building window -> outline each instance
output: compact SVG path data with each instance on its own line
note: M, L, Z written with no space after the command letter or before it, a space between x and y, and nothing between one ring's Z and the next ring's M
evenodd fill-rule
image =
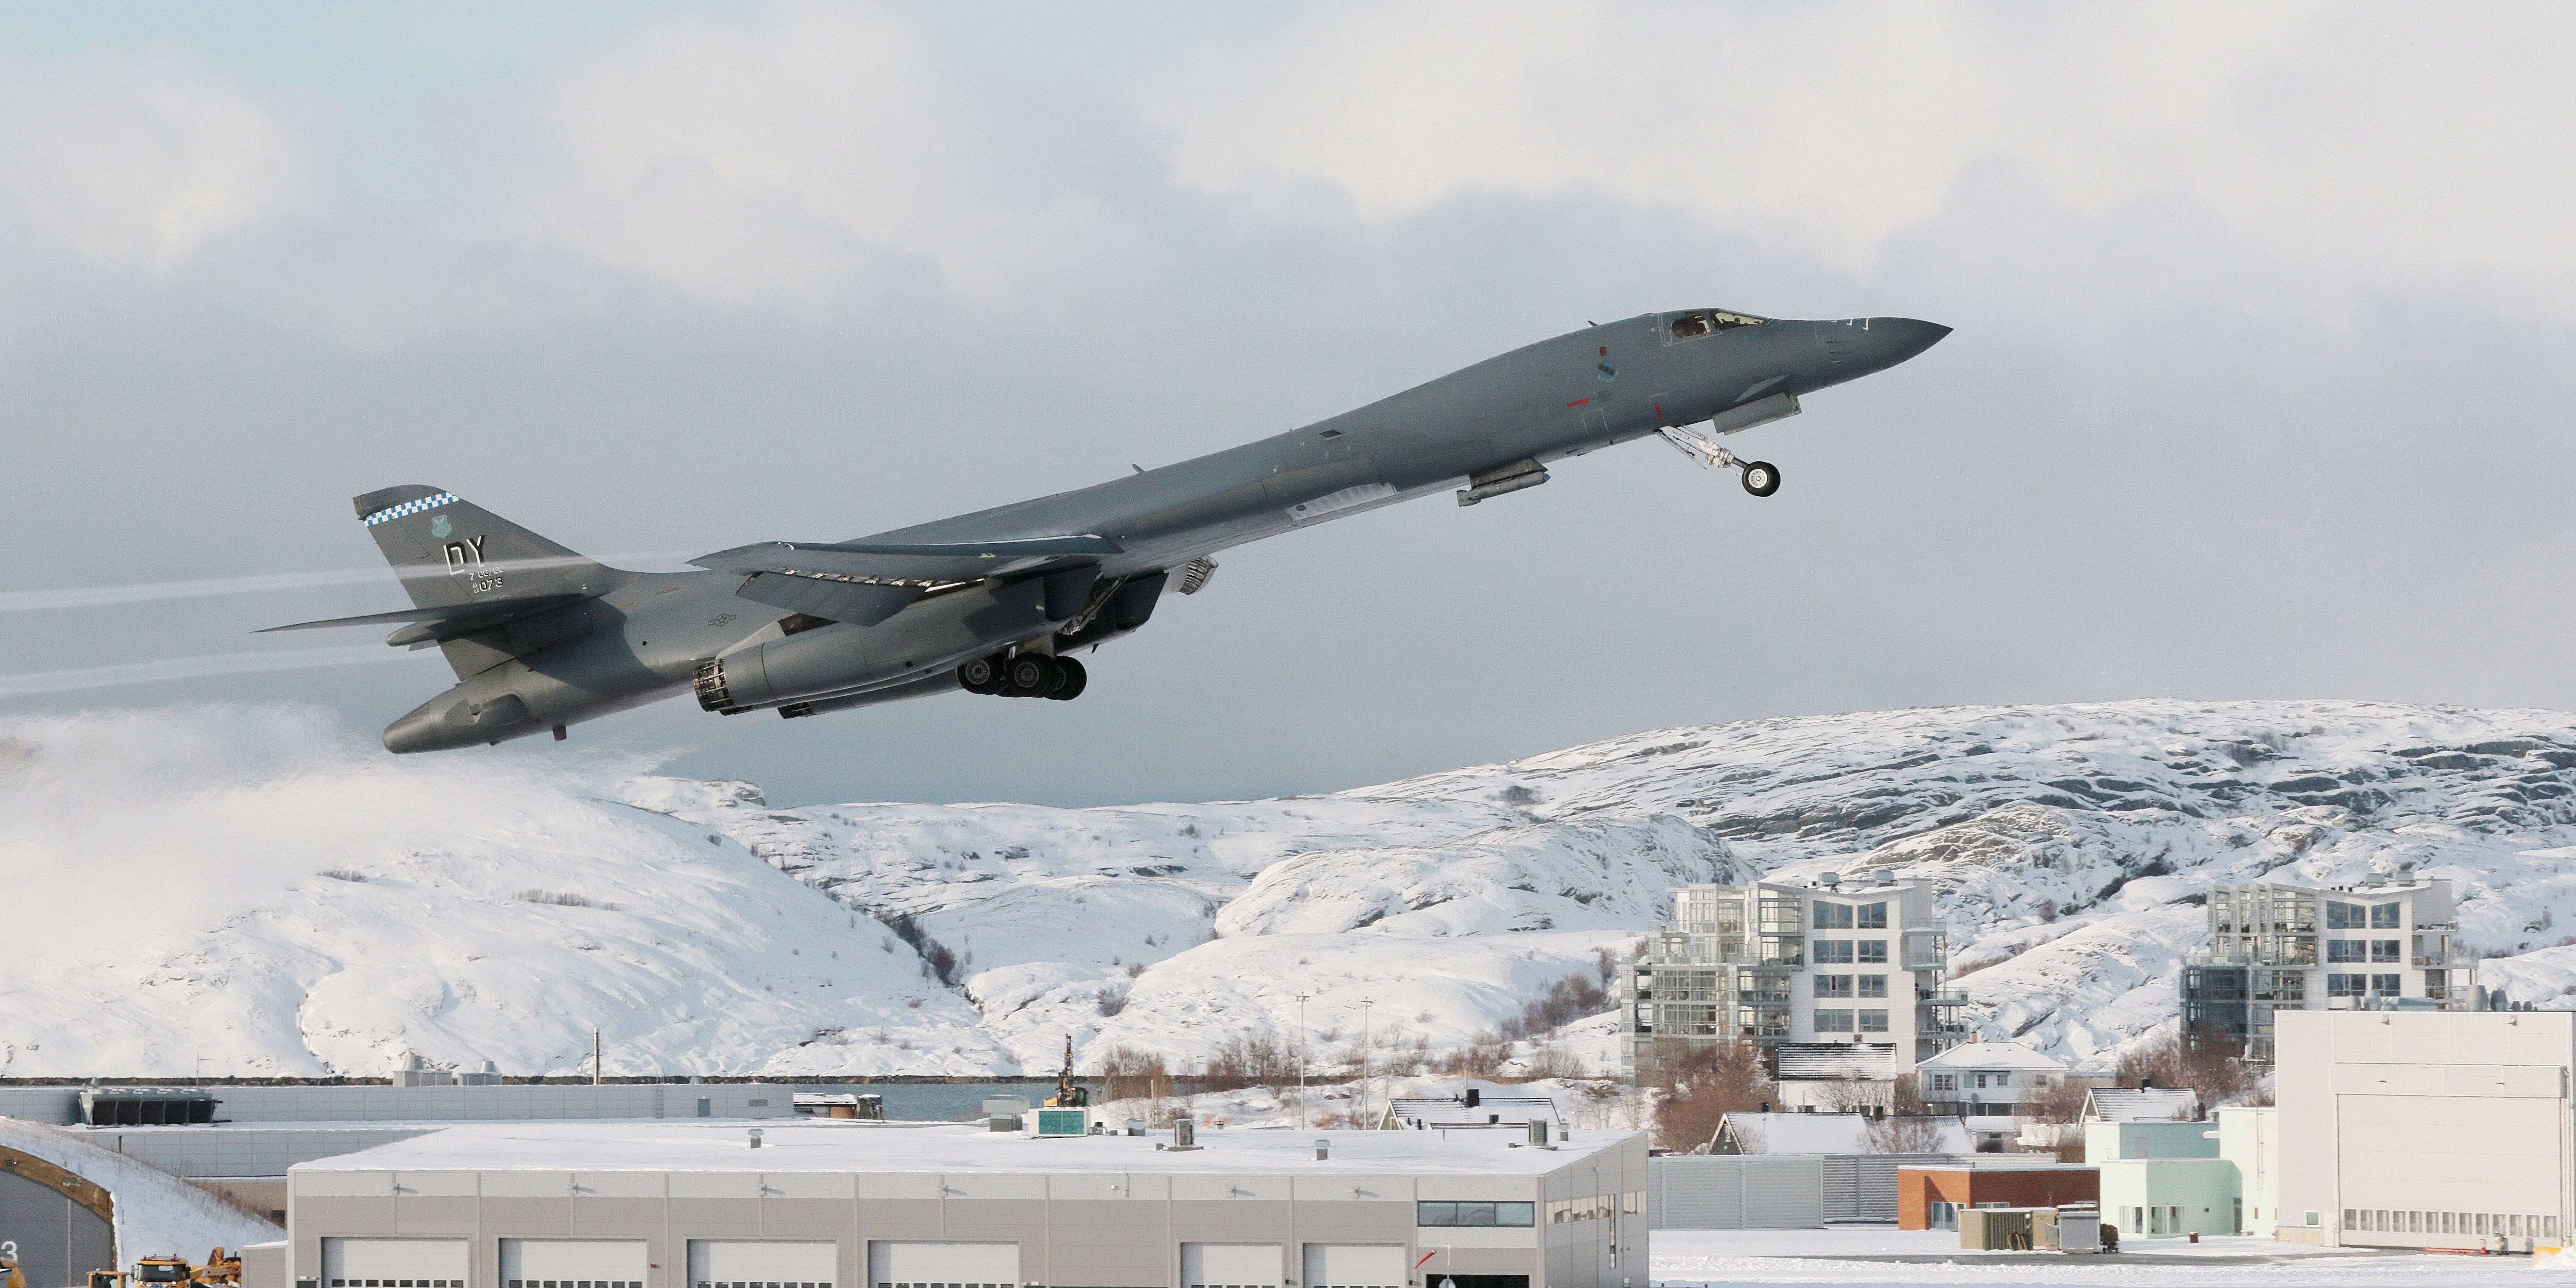
M1854 923L1853 906L1820 902L1813 905L1812 928L1819 930L1852 930Z
M2370 929L2396 929L2401 927L2401 905L2396 903L2385 903L2370 906Z
M2398 974L2374 974L2369 977L2371 982L2371 990L2375 995L2397 997L2402 991L2402 976Z
M1814 942L1814 964L1820 965L1837 964L1850 964L1854 962L1853 941L1843 940L1831 940Z
M1418 1206L1418 1225L1425 1227L1469 1227L1482 1228L1535 1226L1534 1204L1529 1202L1419 1202Z
M2329 997L2358 997L2366 994L2368 977L2357 974L2328 974L2327 979L2327 993Z
M1814 994L1817 998L1850 998L1854 996L1854 977L1849 975L1820 975L1813 976Z
M2359 963L2366 960L2366 940L2342 940L2327 941L2327 962L2332 963Z
M1887 941L1883 940L1854 941L1857 949L1857 962L1864 964L1884 964L1889 961Z
M1854 1013L1850 1010L1838 1009L1820 1009L1814 1012L1814 1030L1819 1033L1849 1033L1855 1031Z
M1889 1011L1882 1008L1877 1009L1862 1009L1857 1012L1858 1031L1865 1033L1886 1033L1890 1031Z
M2371 962L2376 963L2398 963L2403 961L2402 948L2402 940L2372 940L2370 944Z
M2326 928L2330 930L2341 929L2366 929L2366 915L2362 905L2330 901L2326 905Z
M1887 912L1887 903L1878 902L1859 906L1857 910L1857 929L1884 929L1888 927Z
M1956 1093L1956 1075L1948 1073L1934 1073L1929 1076L1929 1090L1936 1093Z
M1887 976L1881 975L1863 975L1857 977L1858 996L1862 998L1885 998L1889 996Z

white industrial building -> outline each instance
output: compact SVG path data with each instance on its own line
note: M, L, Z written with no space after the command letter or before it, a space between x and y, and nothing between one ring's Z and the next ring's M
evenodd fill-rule
M2278 1238L2340 1246L2522 1250L2561 1243L2576 1214L2576 1012L2438 1011L2387 1009L2280 1013L2278 1023Z
M1622 981L1622 1057L1631 1076L1648 1075L1694 1049L1747 1040L1772 1049L1826 1044L1846 1048L1888 1078L1902 1074L1966 1036L1955 1010L1965 999L1946 989L1946 934L1935 915L1930 883L1897 880L1890 869L1847 880L1837 873L1822 873L1812 885L1764 882L1740 886L1692 885L1676 891L1674 921L1657 929Z
M1270 1288L1415 1288L1454 1280L1458 1288L1611 1288L1647 1279L1647 1147L1643 1135L1604 1133L1542 1147L1531 1130L1201 1131L1188 1143L1170 1133L1039 1138L969 1126L809 1122L762 1129L682 1123L483 1124L459 1126L292 1169L289 1271L299 1288L1001 1288Z

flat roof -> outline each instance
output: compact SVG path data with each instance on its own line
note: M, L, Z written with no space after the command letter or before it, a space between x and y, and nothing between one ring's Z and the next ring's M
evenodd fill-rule
M1901 1163L1898 1170L1975 1171L2015 1172L2022 1171L2087 1171L2098 1170L2097 1165L2092 1163L2061 1162L2051 1159L2029 1161L1958 1161L1947 1163Z
M1308 1171L1324 1175L1369 1172L1540 1176L1615 1147L1639 1134L1590 1131L1554 1150L1528 1148L1519 1133L1488 1130L1197 1130L1198 1150L1169 1151L1171 1132L1037 1139L988 1131L983 1125L770 1121L726 1125L662 1122L524 1122L449 1124L415 1137L292 1167L292 1172L390 1170L883 1173L984 1172L1024 1173L1083 1172L1223 1173ZM763 1131L763 1148L749 1149L746 1130L755 1125ZM1328 1161L1312 1157L1316 1140L1330 1141Z

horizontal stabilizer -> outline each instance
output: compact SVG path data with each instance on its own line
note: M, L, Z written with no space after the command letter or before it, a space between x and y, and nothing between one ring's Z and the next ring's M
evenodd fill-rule
M404 627L387 640L389 644L401 646L452 638L565 608L583 602L593 596L566 593L494 599L465 604L416 607L372 614L306 622L267 628L260 633L345 627L395 625Z
M761 543L721 551L690 561L696 566L724 572L927 587L1049 567L1079 564L1122 552L1116 543L1090 534L1027 539L968 543Z

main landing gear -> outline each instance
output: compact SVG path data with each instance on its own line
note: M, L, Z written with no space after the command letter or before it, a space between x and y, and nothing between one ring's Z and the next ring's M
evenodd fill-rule
M1025 652L1014 656L999 655L971 660L957 669L961 686L971 693L1010 697L1042 697L1067 702L1080 695L1087 685L1087 669L1078 660Z

